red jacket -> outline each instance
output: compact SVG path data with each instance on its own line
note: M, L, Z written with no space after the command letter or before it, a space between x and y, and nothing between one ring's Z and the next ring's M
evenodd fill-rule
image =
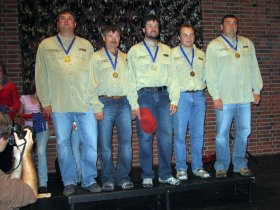
M4 84L0 90L0 105L5 105L7 110L7 114L9 115L11 119L13 119L19 110L20 106L19 96L17 88L15 84L11 82L6 82L8 83ZM13 111L9 111L10 106L11 107L13 108Z

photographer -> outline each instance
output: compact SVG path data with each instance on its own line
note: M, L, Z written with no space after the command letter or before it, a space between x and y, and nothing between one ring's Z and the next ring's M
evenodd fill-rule
M9 142L9 138L13 135L15 139L16 146L14 146L14 164L15 170L10 174L6 174L0 169L0 209L12 209L15 207L20 207L36 202L37 190L38 186L37 181L37 177L34 166L32 160L32 146L33 144L32 133L29 129L25 129L26 133L24 139L19 139L17 133L11 134L12 126L8 116L0 113L0 154L4 150Z

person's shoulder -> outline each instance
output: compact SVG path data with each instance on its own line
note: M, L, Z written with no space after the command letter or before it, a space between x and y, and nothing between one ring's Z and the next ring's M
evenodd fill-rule
M209 42L208 46L211 45L209 46L217 44L222 41L222 40L221 36L219 36L213 39Z
M125 59L126 59L127 55L126 53L125 53L120 50L118 52L120 58Z
M13 89L17 89L16 84L14 82L10 81L9 80L6 84L7 87Z
M92 45L89 40L86 39L78 36L76 36L76 41L80 43L81 44L85 45L89 45L92 46Z
M51 43L55 41L56 38L57 40L57 37L55 36L50 36L52 37L48 37L42 40L40 43L41 46L50 44Z
M6 174L0 169L0 177L1 177Z
M172 55L177 57L180 56L181 56L180 51L180 45L179 45L177 46L176 46L172 48L171 49L171 53Z
M138 50L143 46L143 42L138 42L140 43L137 43L132 46L131 47L129 51L129 52L132 51Z
M94 52L92 55L92 59L95 60L99 60L103 58L104 56L103 48L99 49L99 50Z
M196 54L198 54L200 56L205 56L205 52L201 49L197 47L194 45L194 47Z
M20 101L24 101L30 98L30 95L24 95L20 96Z
M238 41L240 41L242 43L244 44L242 45L246 44L244 45L248 44L252 44L253 46L253 42L248 38L243 36L239 36L238 34Z
M158 45L159 46L166 50L171 50L171 47L166 44L165 44L161 42L159 42Z
M180 45L178 45L172 48L171 49L172 52L178 51L180 49Z

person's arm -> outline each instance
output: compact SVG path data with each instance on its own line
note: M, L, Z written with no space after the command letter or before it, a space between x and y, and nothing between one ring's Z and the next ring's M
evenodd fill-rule
M217 71L216 60L216 56L215 58L216 51L214 45L214 43L208 45L206 53L206 64L205 75L207 86L208 91L211 96L213 100L214 108L215 109L223 110L223 102L221 98L220 97L219 86L218 88L219 75Z
M88 88L89 102L92 107L96 120L102 120L103 118L103 108L104 106L100 101L98 97L98 90L97 90L99 85L97 67L97 60L96 56L99 56L96 54L97 53L93 54L89 62L90 62L89 73L89 77L90 79Z
M43 108L48 108L48 114L50 114L51 109L51 105L49 91L49 76L50 76L47 68L45 59L46 55L44 53L44 43L41 43L38 48L36 58L35 71L35 75L36 91L39 99L41 103Z
M35 195L36 196L37 196L38 186L38 181L37 176L34 165L33 166L32 155L32 150L33 144L32 133L29 129L25 129L26 133L25 138L26 142L25 149L23 152L22 163L22 181L31 187ZM18 138L17 134L14 134L16 140L16 144L18 145L22 145L22 144L24 141ZM18 146L18 149L22 151L23 147L23 146Z
M19 94L17 88L15 84L13 84L12 89L12 110L15 114L16 113L18 112L20 107Z
M21 101L20 103L20 107L18 113L19 114L23 114L24 112L24 105Z
M176 68L176 66L174 58L174 51L172 52L171 50L170 56L170 60L171 64L168 70L170 71L169 74L169 75L171 79L170 85L168 87L169 97L171 101L170 106L170 114L175 114L177 110L177 107L179 102L180 94L180 90L178 74Z
M22 162L21 164L20 161L21 151L22 150L18 149L15 145L13 150L14 160L14 166L12 167L17 167L18 165L18 168L14 170L11 174L11 178L14 179L20 179L22 174ZM20 163L20 166L19 164Z
M252 74L252 78L251 82L253 91L254 99L253 103L258 105L261 99L260 93L263 87L263 83L259 67L258 63L254 46L252 42L250 42L251 47L252 51L252 68L251 66Z

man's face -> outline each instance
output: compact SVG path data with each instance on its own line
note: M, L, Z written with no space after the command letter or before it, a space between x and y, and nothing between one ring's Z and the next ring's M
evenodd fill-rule
M145 28L143 30L144 33L146 38L151 39L157 39L159 35L159 23L157 21L151 20L149 21L147 21L146 24Z
M71 13L64 13L60 15L57 22L57 26L59 31L62 32L74 32L76 25L75 19L74 18Z
M0 153L4 151L8 142L8 140L7 140L2 137L1 139L0 137Z
M221 30L223 30L223 34L229 37L233 37L237 34L238 26L236 18L226 18L221 26Z
M117 31L114 32L110 31L104 36L103 35L103 40L105 43L105 47L109 49L115 49L119 46L120 40L120 33Z
M182 29L181 27L179 38L181 45L182 45L187 48L189 48L193 46L195 38L195 34L193 29L190 27L183 27Z

